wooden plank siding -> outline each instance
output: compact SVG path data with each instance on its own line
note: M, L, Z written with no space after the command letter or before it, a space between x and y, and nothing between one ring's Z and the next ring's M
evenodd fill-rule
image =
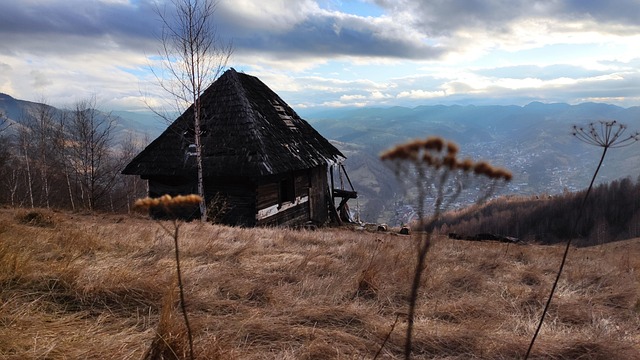
M326 165L269 178L262 181L271 181L257 186L257 225L290 225L304 223L311 220L317 223L324 223L327 219L325 194L327 183ZM294 201L283 202L280 192L281 181L288 179L293 178L295 197Z
M328 209L326 196L326 192L328 187L327 172L327 165L321 166L311 169L309 179L310 179L309 198L309 202L310 220L318 224L322 224L326 222L328 218Z
M311 170L307 170L303 172L300 172L294 175L295 193L296 197L308 196L308 190L310 186L310 176Z
M270 176L261 178L256 190L257 199L256 217L256 224L262 226L291 225L298 223L303 223L309 220L308 198L309 178L310 170L303 170L299 171ZM293 186L293 193L283 194L283 187ZM291 197L286 200L287 195Z
M287 209L279 212L275 215L257 221L257 225L262 226L287 226L305 223L309 219L308 202L306 202L301 204Z
M278 204L279 194L279 182L274 182L265 184L259 185L258 184L256 193L257 197L256 204L257 202L257 210L264 209L270 206Z
M256 204L256 185L247 179L237 178L207 178L205 181L205 198L209 201L217 197L227 203L227 208L221 219L222 222L229 225L242 226L256 226L255 214Z

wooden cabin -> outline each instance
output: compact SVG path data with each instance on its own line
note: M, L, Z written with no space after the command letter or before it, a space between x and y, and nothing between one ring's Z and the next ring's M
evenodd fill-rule
M328 170L333 166L337 166L345 159L344 155L305 121L275 93L256 77L229 69L202 93L200 100L202 108L201 133L205 198L208 206L216 206L212 202L218 201L226 203L226 209L219 220L224 224L245 226L294 225L310 222L321 225L336 216L345 199L356 195L352 188L346 195L329 187ZM137 175L149 181L149 197L197 193L197 176L192 105L124 168L122 174ZM334 205L336 196L343 198L337 210ZM191 214L195 218L200 214Z

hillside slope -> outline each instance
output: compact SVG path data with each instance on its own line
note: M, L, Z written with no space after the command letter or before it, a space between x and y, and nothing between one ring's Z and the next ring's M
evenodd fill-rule
M193 330L196 359L372 359L390 332L390 336L379 358L401 359L405 325L406 296L414 263L413 238L384 233L370 233L341 229L323 229L315 232L274 229L243 229L191 223L181 225L179 235L186 302ZM172 225L135 217L72 214L55 212L0 209L0 357L4 359L70 358L139 359L150 349L167 353L169 345L179 358L185 358L186 339L176 295L172 239L159 225L172 229ZM430 252L417 315L414 353L416 359L519 359L526 350L561 256L561 247L466 242L436 239ZM629 241L573 250L547 321L533 353L534 357L559 359L596 358L627 359L640 357L640 238Z
M584 204L584 210L576 229L576 234L570 233L579 216L579 212L586 190L579 192L568 192L553 196L510 196L498 198L485 204L447 213L434 225L443 233L453 232L461 236L468 236L468 234L489 233L507 235L525 240L543 243L553 243L567 240L571 238L577 238L576 245L587 246L636 237L640 236L640 176L635 182L631 179L627 178L596 186Z

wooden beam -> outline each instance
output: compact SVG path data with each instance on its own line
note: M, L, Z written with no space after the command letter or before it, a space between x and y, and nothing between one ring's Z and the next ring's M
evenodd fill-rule
M351 190L355 192L355 190L349 177L344 166L345 165L340 164L341 167L346 177L351 188Z
M334 221L340 225L342 225L342 222L337 211L335 207L335 203L334 202L333 197L331 197L329 189L327 188L326 192L328 196L326 197L327 199L327 203L329 208L330 216Z
M355 198L357 198L357 192L353 191L344 190L340 189L333 189L334 197L335 198L337 197L350 199Z

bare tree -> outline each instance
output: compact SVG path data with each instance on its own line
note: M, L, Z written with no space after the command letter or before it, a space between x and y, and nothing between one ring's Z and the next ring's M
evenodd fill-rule
M131 213L132 210L130 206L136 199L144 197L146 192L146 188L143 182L136 176L118 175L120 184L125 197L127 212ZM120 151L118 157L121 164L128 164L143 148L141 145L141 141L139 141L131 134L130 134L120 142ZM150 143L146 137L143 143Z
M72 181L73 171L71 159L72 158L69 144L70 142L67 132L66 125L70 116L69 112L62 112L53 130L53 142L54 144L53 148L59 160L59 169L64 177L66 185L66 190L69 197L69 204L72 210L76 211Z
M80 193L85 205L89 210L93 210L101 199L108 195L116 180L118 166L115 162L111 152L113 130L115 126L115 119L108 114L102 114L95 109L95 98L78 101L75 105L67 128L68 138L67 148L70 164L80 185Z
M9 128L10 124L8 119L5 113L0 111L0 134Z
M3 195L6 194L6 199L12 207L17 206L17 195L20 183L20 167L19 160L7 152L0 154L2 163L0 169L0 185L2 185Z
M34 208L35 206L33 188L33 175L31 170L33 146L33 131L28 125L30 121L29 115L27 112L23 112L21 116L21 120L16 134L17 142L20 153L20 157L24 160L22 165L24 168L26 177L25 182L28 192L30 207Z
M12 164L16 161L14 155L11 150L13 146L11 138L3 133L9 126L8 119L3 112L0 112L0 190L0 202L9 201L12 207L14 206L17 187L17 167Z
M55 115L54 108L46 104L46 101L41 100L29 117L29 126L31 130L35 164L39 172L42 190L43 203L48 209L50 206L50 183L51 167L54 160L52 155L56 154L50 150L54 147L54 139Z
M216 80L225 67L233 51L232 45L221 40L214 22L214 18L217 2L210 0L171 0L173 14L169 15L166 8L161 9L156 6L156 12L164 26L161 35L162 45L160 51L164 66L162 70L168 76L168 80L158 71L153 70L160 85L173 99L180 113L184 107L193 104L193 112L194 118L193 129L197 168L197 180L198 194L201 198L200 209L202 221L206 221L207 215L203 176L201 133L202 113L201 109L200 96L205 89Z

